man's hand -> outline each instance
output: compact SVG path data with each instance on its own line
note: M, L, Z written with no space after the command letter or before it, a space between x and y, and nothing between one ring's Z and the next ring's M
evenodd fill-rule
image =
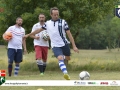
M79 53L79 51L77 47L75 47L77 46L73 47L73 50L78 53Z
M4 38L5 36L5 34L2 35L4 36L2 36L5 41L8 42L12 39L8 39Z
M26 49L25 48L23 55L24 53L24 55L28 53Z
M35 40L36 38L37 40L41 38L39 36L35 36Z

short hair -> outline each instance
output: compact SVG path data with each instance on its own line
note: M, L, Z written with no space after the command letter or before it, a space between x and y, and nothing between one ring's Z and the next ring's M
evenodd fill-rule
M16 20L21 19L23 19L21 17L17 17Z
M46 16L45 15L44 13L40 13L39 16L42 15Z
M50 9L50 13L51 15L53 10L58 10L58 11L60 10L56 7L54 7Z

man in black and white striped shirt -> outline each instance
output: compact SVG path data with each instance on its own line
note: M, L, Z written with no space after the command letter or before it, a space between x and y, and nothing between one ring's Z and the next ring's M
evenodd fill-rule
M51 41L51 46L54 54L58 60L60 69L61 69L64 74L64 78L67 80L70 80L70 76L69 76L67 71L66 66L64 63L65 58L66 60L70 60L70 51L69 44L71 41L73 49L73 50L78 53L79 53L79 51L75 44L73 37L70 31L69 27L67 23L64 19L60 19L59 16L59 12L58 8L54 7L50 9L50 14L52 18L52 19L47 21L42 27L43 28L38 29L31 33L26 35L25 37L27 37L31 35L33 35L40 32L45 29L45 31L46 29L48 33ZM70 42L67 40L66 35L67 34L70 41Z

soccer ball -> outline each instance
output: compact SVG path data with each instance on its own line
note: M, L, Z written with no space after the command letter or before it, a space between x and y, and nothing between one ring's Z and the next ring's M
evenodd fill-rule
M42 38L46 41L50 40L49 39L49 36L47 32L42 32Z
M79 78L82 80L89 80L90 78L90 74L86 71L82 71L81 73L80 71Z
M4 40L8 40L12 39L12 33L11 32L7 32L3 34L3 38Z

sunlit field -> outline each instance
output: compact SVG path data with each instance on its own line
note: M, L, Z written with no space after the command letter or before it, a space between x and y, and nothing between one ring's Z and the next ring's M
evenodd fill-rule
M69 65L67 66L69 74L71 78L71 80L79 80L79 76L78 76L81 71L86 70L90 73L90 80L120 80L119 64L120 62L120 52L115 49L110 52L107 50L80 50L80 52L79 54L75 53L71 50L72 54L71 60L69 61ZM53 56L53 54L51 50L49 50L48 61L47 67L44 76L40 76L39 73L35 60L34 53L31 53L23 56L23 61L20 65L19 77L15 77L14 76L10 77L6 76L6 80L64 80L63 75L58 66L58 63L55 57L51 57ZM72 87L74 86L59 87L61 86L53 87L40 87L34 86L28 87L2 87L1 85L0 90L36 90L40 88L41 88L44 90L119 90L119 87L90 87L78 86ZM0 46L0 69L5 69L7 72L7 51L4 46Z

